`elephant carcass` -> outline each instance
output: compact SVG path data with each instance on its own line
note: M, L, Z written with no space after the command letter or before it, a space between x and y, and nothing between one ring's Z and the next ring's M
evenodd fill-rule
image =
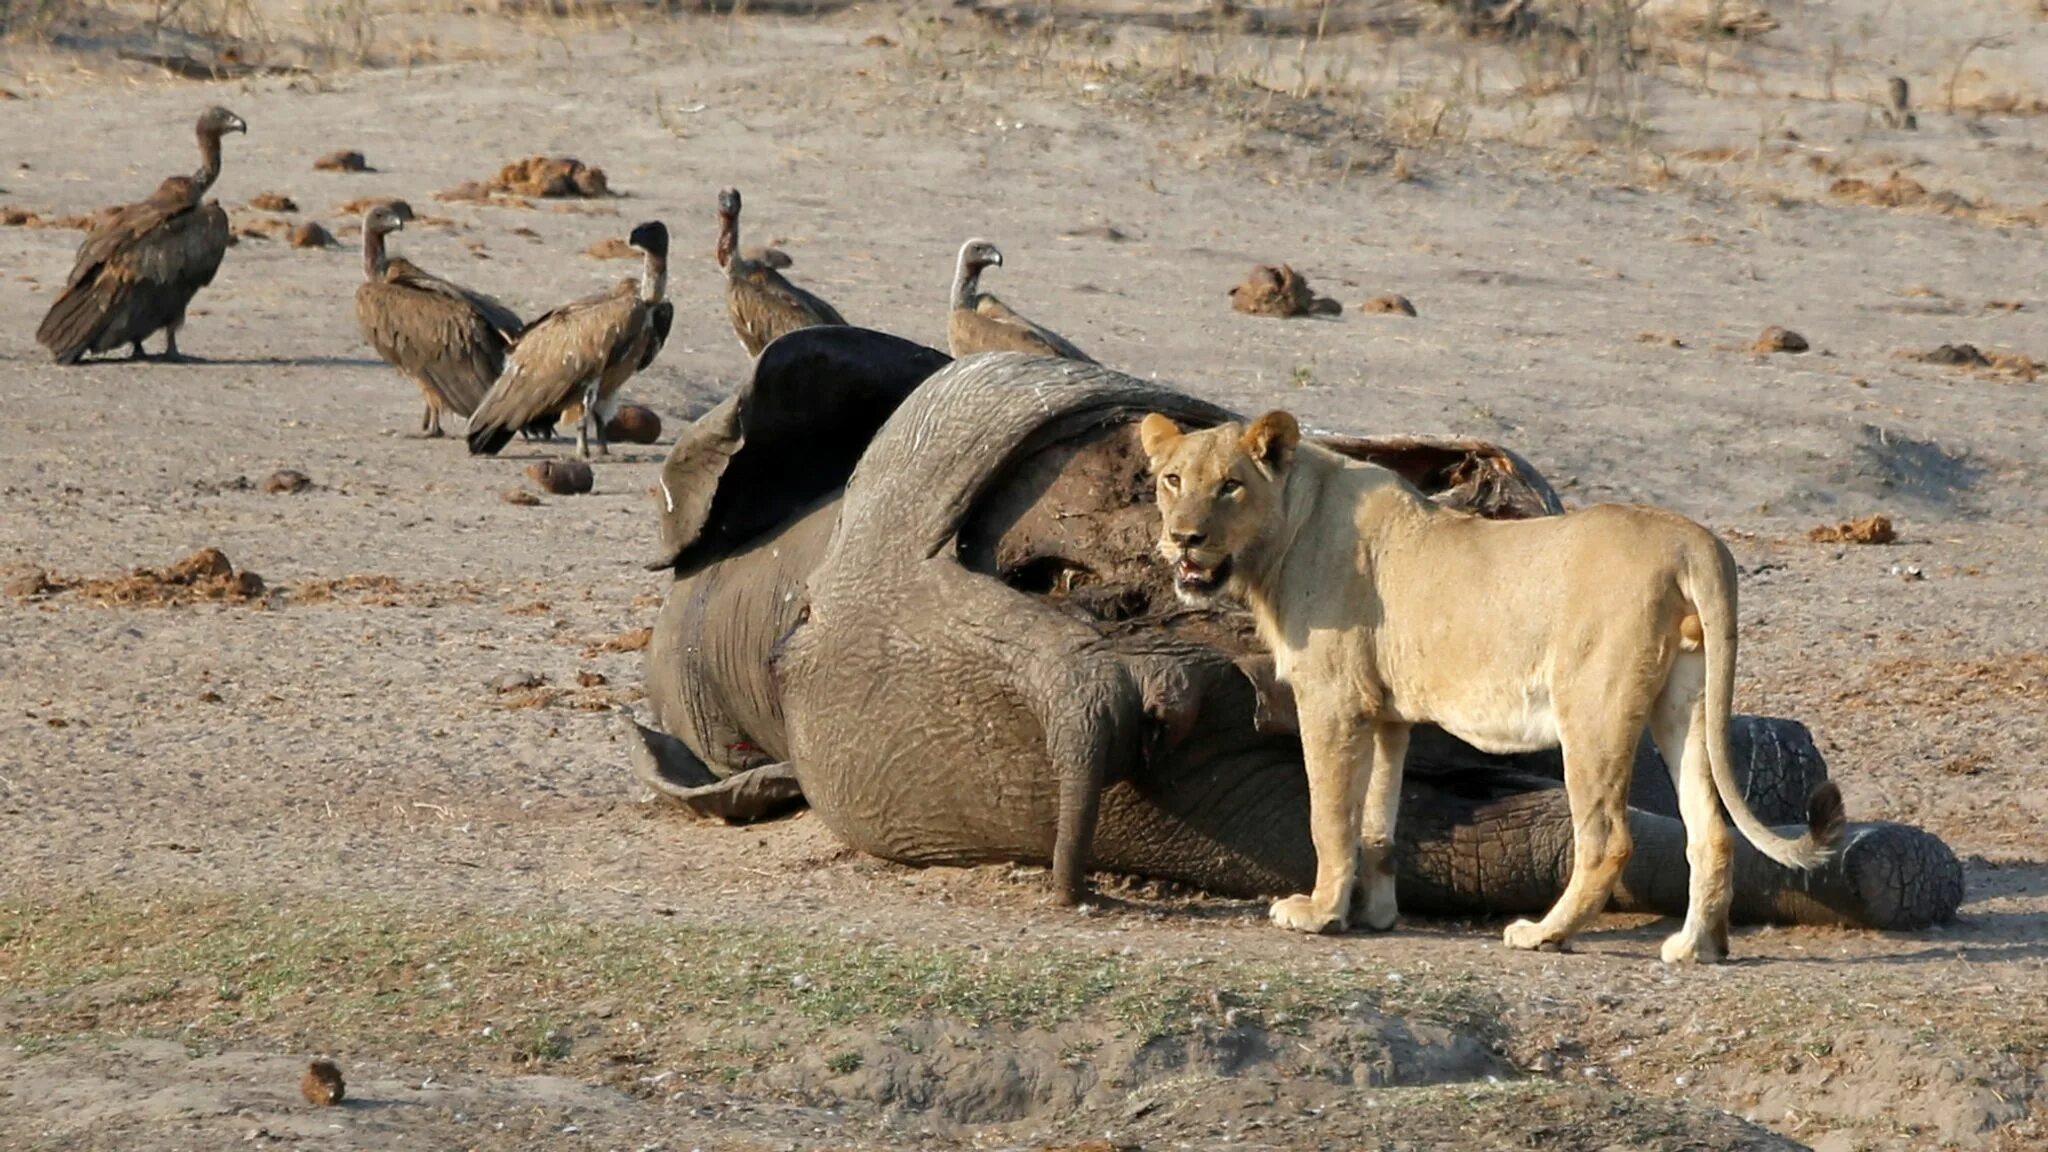
M677 573L649 650L648 694L655 724L635 750L642 779L700 814L748 820L804 800L850 845L913 864L1051 860L1062 817L1074 831L1076 790L1103 784L1092 865L1246 896L1300 890L1314 873L1300 746L1260 682L1249 626L1240 614L1182 608L1152 553L1155 514L1130 425L1149 410L1198 426L1230 415L1190 396L1091 366L998 353L948 365L929 349L851 328L796 332L764 350L752 382L686 433L664 469L663 564ZM1546 909L1567 879L1572 833L1553 759L1488 757L1439 734L1417 740L1402 817L1402 900L1407 911L1519 913ZM1737 917L1910 928L1949 916L1960 899L1960 868L1938 839L1899 825L1860 825L1838 861L1811 876L1784 872L1738 841ZM1439 499L1494 516L1554 513L1556 496L1523 460L1471 440L1326 438L1330 446L1395 467ZM1617 908L1681 913L1686 893L1682 830L1670 811L1631 811L1637 851L1615 900ZM1825 772L1797 724L1746 718L1732 736L1765 793L1789 774L1794 803L1765 818L1796 823L1806 789Z

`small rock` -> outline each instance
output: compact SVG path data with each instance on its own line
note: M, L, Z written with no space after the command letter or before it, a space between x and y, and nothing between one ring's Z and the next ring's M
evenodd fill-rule
M340 1070L333 1061L322 1058L310 1062L302 1078L301 1091L304 1098L310 1103L321 1106L332 1106L340 1104L345 1096L345 1084Z
M1802 353L1809 350L1809 342L1797 332L1778 326L1770 326L1763 331L1752 346L1753 351L1764 354L1773 353Z
M588 464L579 460L561 459L536 462L528 467L527 474L543 491L558 495L586 494L592 491L594 484L593 472Z
M662 429L661 419L652 409L638 405L622 405L605 428L604 433L608 440L640 444L653 444L659 440Z
M501 499L508 504L525 507L541 506L543 503L538 496L522 489L510 489L501 494Z
M291 230L289 241L292 247L304 249L333 247L338 243L334 236L322 225L316 221L303 221Z
M298 211L298 205L289 197L275 192L265 192L254 197L249 201L250 207L263 211L283 213L293 213Z
M274 472L262 482L262 490L268 494L295 494L311 488L313 483L310 477L296 470L285 469Z
M489 685L496 693L505 694L546 686L546 678L536 673L507 673L491 681Z
M1916 582L1925 580L1923 570L1919 566L1894 564L1889 568L1889 573L1905 582Z
M1387 293L1369 299L1360 307L1363 312L1375 314L1395 314L1411 317L1417 316L1417 312L1411 301L1399 294Z
M363 153L355 150L338 150L322 156L313 163L314 170L358 173L366 173L374 171L368 164Z

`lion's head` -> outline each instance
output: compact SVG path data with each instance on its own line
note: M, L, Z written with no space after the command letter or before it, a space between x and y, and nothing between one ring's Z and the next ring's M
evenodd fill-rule
M1282 521L1285 477L1300 435L1296 419L1282 410L1260 416L1249 428L1235 423L1186 434L1170 419L1158 413L1147 416L1138 429L1155 481L1162 524L1159 549L1172 569L1177 592L1184 601L1197 604L1242 590L1234 581L1256 558Z

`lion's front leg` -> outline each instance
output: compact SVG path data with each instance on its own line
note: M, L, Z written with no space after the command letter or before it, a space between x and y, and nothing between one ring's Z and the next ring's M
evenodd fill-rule
M1354 707L1332 706L1305 693L1298 697L1305 762L1309 785L1311 834L1317 857L1316 884L1312 894L1291 896L1273 903L1269 914L1274 924L1304 933L1340 932L1346 929L1354 884L1357 880L1361 816L1366 782L1369 727Z
M1399 723L1374 723L1372 727L1372 769L1363 804L1361 826L1360 881L1354 894L1353 910L1365 927L1376 932L1391 929L1398 917L1395 872L1395 836L1411 725Z

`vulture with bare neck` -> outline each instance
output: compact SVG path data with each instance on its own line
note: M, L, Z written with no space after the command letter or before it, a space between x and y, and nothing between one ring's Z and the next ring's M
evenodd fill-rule
M1002 253L991 243L980 238L967 241L959 252L948 324L949 351L956 358L980 352L1016 351L1067 359L1092 364L1097 362L1066 339L1020 315L992 295L979 292L979 278L984 268L1003 265Z
M64 289L38 328L37 338L60 364L74 364L87 354L111 352L127 346L133 358L144 358L142 341L160 331L166 334L165 360L180 360L176 339L191 299L213 280L230 241L228 216L217 202L201 203L221 171L221 137L228 132L247 132L243 119L224 108L214 106L201 115L196 128L203 163L194 175L168 177L148 199L124 207L86 236Z
M578 409L578 456L588 458L593 430L600 452L607 452L603 430L617 412L619 390L627 379L650 364L664 344L673 321L673 304L665 299L669 236L662 222L646 222L633 229L628 243L643 253L645 264L641 280L623 280L614 289L564 305L532 321L506 358L504 369L470 419L468 446L471 454L496 454L517 432L535 426L549 427Z
M524 329L519 317L497 300L432 275L402 257L389 257L386 248L388 234L401 230L413 214L406 202L395 201L371 207L363 219L364 283L357 288L355 300L359 327L382 358L418 385L426 402L420 431L429 438L442 436L441 415L446 410L466 417L473 413L501 372L506 353Z
M847 324L844 319L829 303L787 281L767 259L756 259L741 250L739 239L740 193L730 188L719 193L718 208L720 230L716 252L717 263L726 273L728 306L734 330L750 356L758 356L765 346L788 332L814 326Z

